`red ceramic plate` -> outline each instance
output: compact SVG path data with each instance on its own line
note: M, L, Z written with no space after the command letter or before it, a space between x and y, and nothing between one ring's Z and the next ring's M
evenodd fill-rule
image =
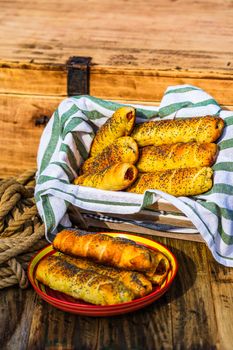
M75 299L72 297L51 289L36 280L35 275L36 268L40 260L49 255L57 253L50 244L38 253L35 256L31 261L28 268L28 276L31 283L36 292L47 302L56 307L64 311L87 316L110 316L122 314L134 311L144 307L152 303L163 295L171 285L177 272L177 262L174 256L165 246L146 238L130 234L120 233L104 233L114 237L121 237L133 240L139 244L145 245L151 249L162 252L169 259L171 268L164 283L159 287L155 287L151 293L145 296L126 303L102 306L90 304L80 300Z

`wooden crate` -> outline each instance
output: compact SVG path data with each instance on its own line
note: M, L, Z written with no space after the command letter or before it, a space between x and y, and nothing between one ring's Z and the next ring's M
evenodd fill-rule
M0 178L16 175L23 171L36 166L36 157L40 136L48 120L57 106L67 95L67 59L71 56L91 56L89 91L91 95L105 99L130 103L158 105L168 85L187 84L195 85L207 91L221 104L227 108L233 109L233 57L232 34L233 29L232 10L228 2L221 2L217 0L193 1L174 1L162 0L156 1L148 0L145 7L144 1L120 0L111 2L104 0L100 2L96 0L90 2L69 0L62 2L61 6L57 6L57 0L47 2L23 0L14 0L1 3L1 15L3 19L0 23L0 95L1 108L0 113ZM206 20L205 13L211 10L212 25ZM168 204L163 202L164 210L169 210ZM176 208L172 208L175 214Z
M174 206L169 203L165 200L159 199L157 203L151 206L149 210L143 210L135 214L119 215L112 213L109 214L92 212L88 211L72 206L69 209L69 215L72 223L83 229L90 229L94 227L104 231L108 230L133 232L140 234L145 234L154 236L167 237L199 242L205 242L197 231L195 227L189 219ZM164 227L169 225L175 229L179 228L178 232L173 232L165 229ZM159 224L160 228L151 228L152 224ZM195 232L188 232L193 231Z

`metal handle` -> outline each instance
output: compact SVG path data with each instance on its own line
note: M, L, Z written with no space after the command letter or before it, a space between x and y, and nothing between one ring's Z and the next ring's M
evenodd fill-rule
M67 68L67 95L69 96L73 96L84 95L89 94L89 82L91 57L84 57L72 56L74 57L70 57L66 64Z

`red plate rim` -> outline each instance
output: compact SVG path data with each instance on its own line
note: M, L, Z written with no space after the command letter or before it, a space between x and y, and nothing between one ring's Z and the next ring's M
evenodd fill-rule
M157 299L165 293L170 287L177 273L178 267L177 259L171 251L167 247L162 244L141 236L137 236L130 233L125 233L103 232L103 234L107 234L114 237L122 237L130 239L153 250L162 250L162 252L167 252L166 256L173 259L173 264L171 263L172 274L170 278L165 285L161 288L154 291L143 297L132 300L133 301L117 304L105 305L101 305L87 304L62 300L49 295L41 290L35 283L34 273L37 265L39 261L48 255L54 254L57 251L53 249L52 244L50 244L39 251L31 260L28 266L28 277L30 282L37 293L45 300L58 307L63 305L69 311L74 311L74 309L81 312L87 311L88 312L95 312L118 311L127 312L132 308L145 306ZM32 265L37 257L39 255L45 250L46 250L50 247L51 249L45 254L41 258L32 269ZM154 245L163 249L157 249ZM30 271L32 270L32 274Z

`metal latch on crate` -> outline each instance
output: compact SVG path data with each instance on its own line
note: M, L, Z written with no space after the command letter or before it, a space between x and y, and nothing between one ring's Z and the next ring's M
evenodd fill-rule
M66 64L67 68L67 95L69 96L73 96L89 94L89 85L90 69L91 57L86 57L72 56L74 57L70 57Z

